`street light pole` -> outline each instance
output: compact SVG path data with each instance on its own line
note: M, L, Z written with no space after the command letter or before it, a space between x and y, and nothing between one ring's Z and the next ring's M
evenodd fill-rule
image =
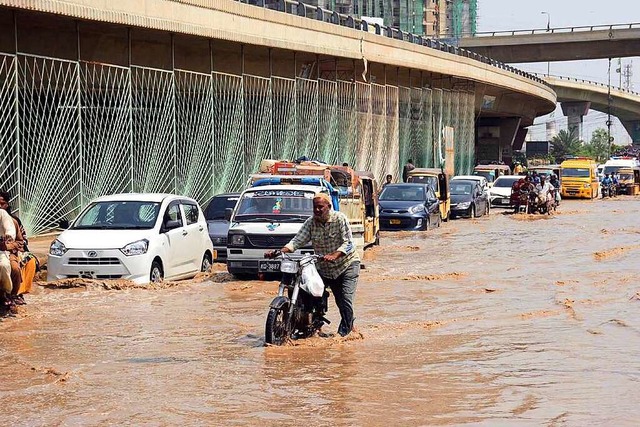
M608 150L608 157L612 156L611 155L611 144L612 140L611 135L611 80L611 58L608 58L608 86L607 109L607 120L606 124L607 126L608 146L607 144Z
M546 32L550 32L550 13L545 11L542 11L541 14L547 15L547 25ZM547 75L549 78L550 74L550 63L548 60L547 65Z

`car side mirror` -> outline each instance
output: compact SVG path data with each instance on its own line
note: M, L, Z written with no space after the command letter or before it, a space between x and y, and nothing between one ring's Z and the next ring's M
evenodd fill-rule
M233 210L232 208L226 208L225 211L225 219L226 221L230 221L232 216Z
M164 222L164 229L167 231L175 229L181 227L181 221L179 220L168 220Z
M59 228L65 230L69 228L69 221L66 219L60 219L59 222Z

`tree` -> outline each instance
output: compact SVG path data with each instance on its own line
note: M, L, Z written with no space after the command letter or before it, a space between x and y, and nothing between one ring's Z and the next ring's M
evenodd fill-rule
M610 157L609 150L608 131L602 127L594 131L589 142L583 146L580 154L590 157L601 163L605 161Z
M565 130L561 130L551 141L552 146L551 149L551 153L555 158L557 162L560 162L568 156L574 156L579 154L582 147L580 140L575 136L574 132L569 132Z

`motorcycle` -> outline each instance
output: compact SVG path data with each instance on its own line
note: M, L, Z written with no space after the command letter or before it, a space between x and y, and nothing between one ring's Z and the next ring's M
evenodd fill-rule
M329 293L324 289L321 297L313 296L305 285L303 278L303 269L312 269L317 274L315 262L323 256L317 255L309 255L296 259L277 250L271 258L280 258L280 269L282 276L277 296L271 302L265 326L265 343L273 345L282 345L289 339L298 339L308 337L319 331L323 325L332 323L324 317L328 309L328 299Z
M615 196L616 190L616 189L615 185L611 184L606 184L608 185L603 185L601 188L601 198L610 197L610 198Z

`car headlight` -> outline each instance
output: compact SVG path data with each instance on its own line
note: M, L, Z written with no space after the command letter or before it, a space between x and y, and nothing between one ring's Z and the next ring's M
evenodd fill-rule
M50 246L49 254L55 256L61 256L65 254L67 250L67 249L63 243L56 239L57 240L54 240Z
M422 205L415 205L411 207L408 210L409 213L414 214L420 212L424 210L424 206Z
M463 203L459 203L457 207L462 209L466 209L469 208L471 203L469 202L461 202Z
M132 256L144 254L148 251L148 240L143 239L138 241L131 243L120 249L123 254L127 256Z
M245 242L245 235L239 234L233 234L235 235L231 235L231 245L240 246L244 246Z

